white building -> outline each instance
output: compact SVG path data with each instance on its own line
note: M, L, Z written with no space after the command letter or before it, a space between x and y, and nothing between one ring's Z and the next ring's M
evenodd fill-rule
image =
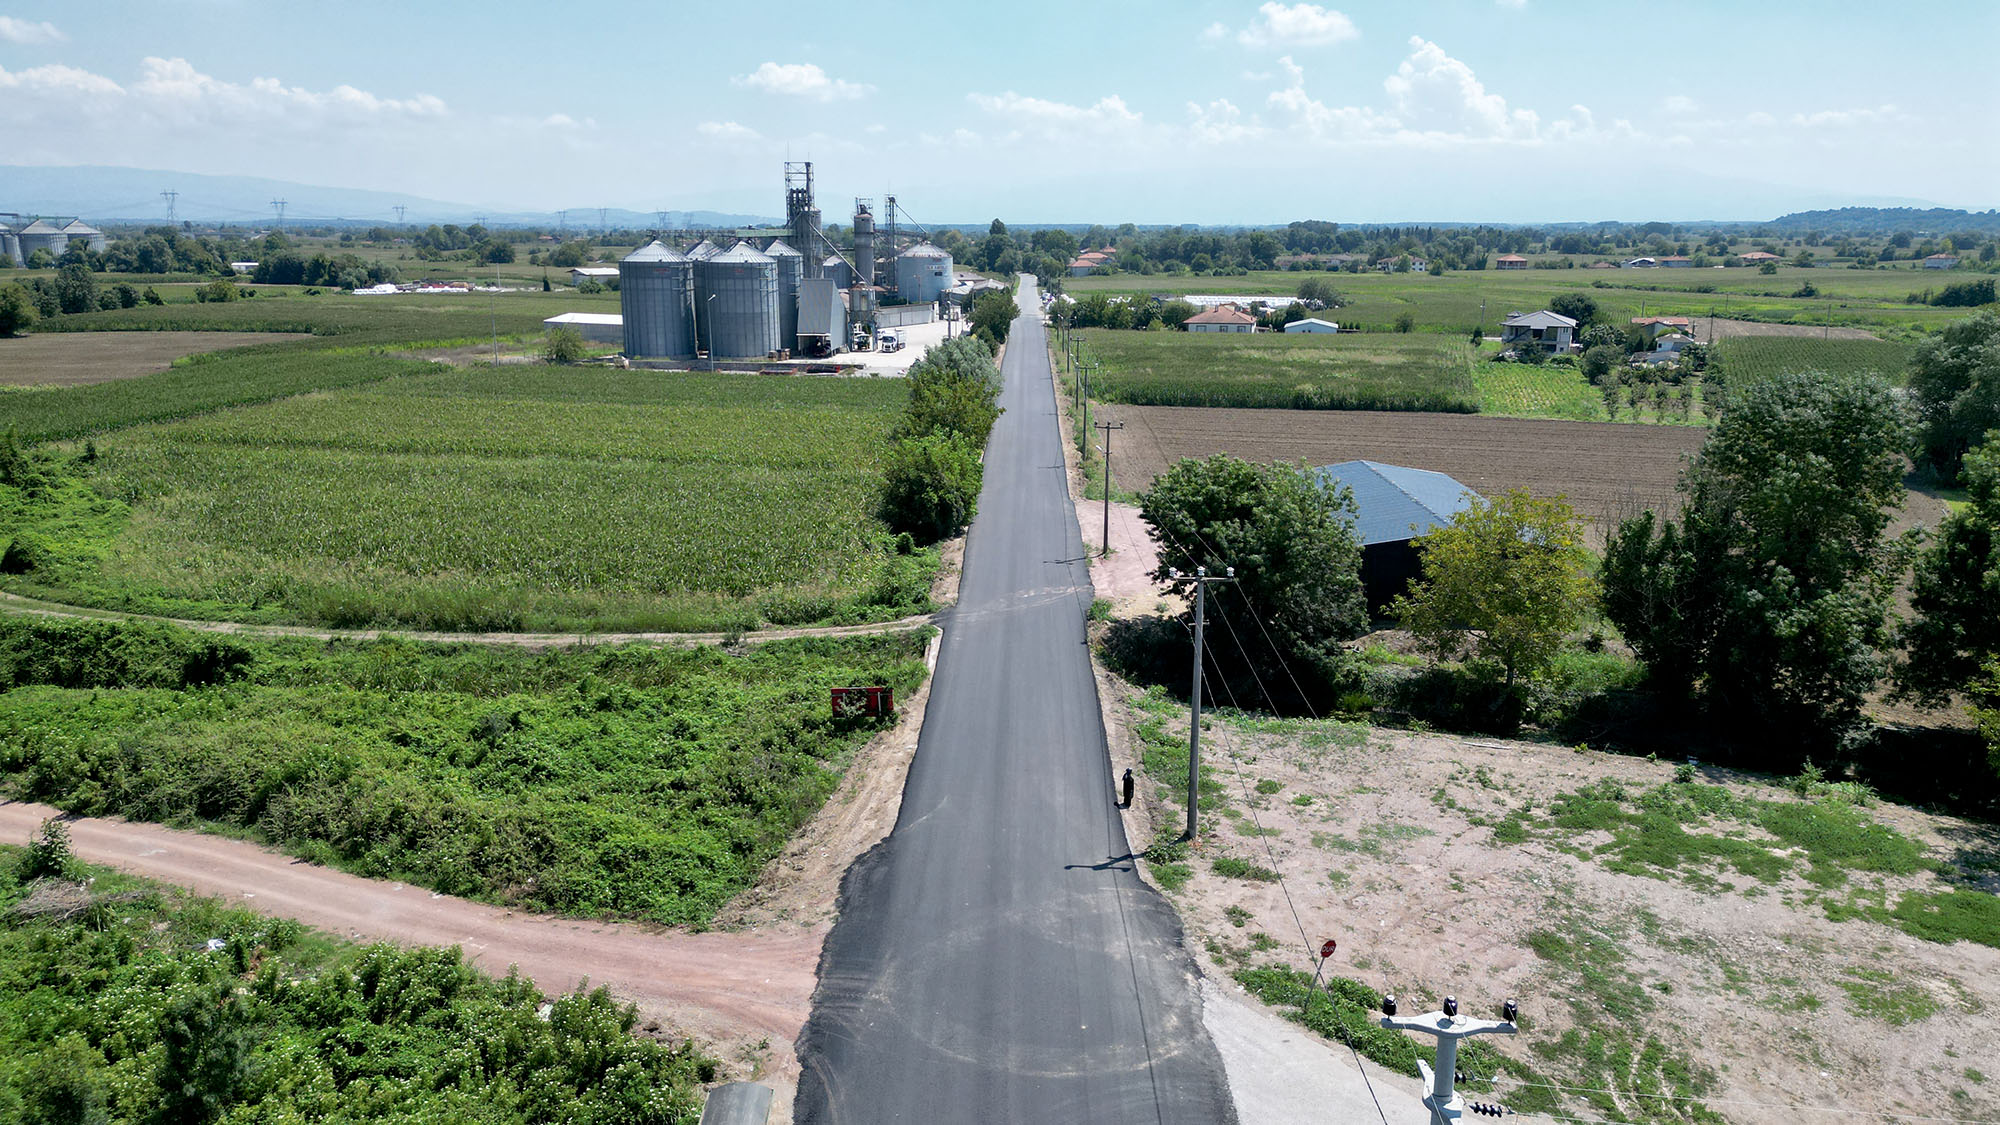
M578 286L587 280L607 285L617 280L620 274L616 267L578 267L570 270L572 286Z
M570 312L547 318L543 322L546 330L561 326L573 327L586 342L623 345L623 316L619 314L587 313Z
M1256 317L1231 305L1224 305L1204 311L1189 318L1184 324L1188 332L1210 333L1251 333L1255 331Z
M1283 331L1288 334L1335 334L1339 332L1339 324L1317 318L1307 318L1286 324Z

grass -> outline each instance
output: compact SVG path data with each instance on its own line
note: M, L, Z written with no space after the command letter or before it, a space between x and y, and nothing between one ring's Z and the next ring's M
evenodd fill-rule
M745 886L835 787L850 755L883 722L832 717L830 687L885 683L904 695L923 681L924 633L769 643L738 654L714 648L603 647L532 652L403 642L237 642L156 626L0 621L0 765L0 792L86 815L110 815L239 833L315 862L527 910L700 926Z
M1219 857L1212 862L1212 868L1216 874L1231 878L1236 878L1259 882L1277 882L1280 878L1279 874L1275 871L1236 857Z
M1715 356L1723 374L1731 383L1748 384L1780 374L1815 369L1835 375L1879 374L1893 383L1902 383L1913 348L1900 343L1868 340L1841 340L1767 336L1725 338L1715 346Z
M60 471L90 486L33 500L0 485L0 511L11 502L27 532L45 544L46 561L14 581L15 589L60 601L177 616L304 624L445 629L648 629L676 631L888 619L927 610L935 552L896 553L875 514L886 435L906 397L900 382L530 368L450 370L379 355L281 352L227 355L150 378L55 393L62 396L102 392L101 410L54 411L44 431L81 432L89 422L171 416L185 420L98 436L96 461L72 460ZM282 392L295 397L184 418L230 395L269 398Z
M1942 1006L1930 990L1903 980L1887 969L1849 968L1847 978L1836 982L1848 995L1850 1007L1860 1016L1881 1021L1893 1027L1902 1027L1934 1015Z
M1536 365L1480 361L1472 363L1480 413L1506 417L1547 418L1602 422L1606 417L1600 393L1575 366Z
M167 304L62 316L37 322L36 332L206 330L304 333L337 338L345 345L403 345L432 341L485 340L496 334L509 337L541 333L543 319L566 311L617 312L619 294L542 293L538 291L486 294L403 294L359 297L333 291L307 297L301 288L278 286L252 286L258 297L223 303L194 303L191 286L185 299L163 287Z
M513 973L497 980L470 967L458 949L364 947L103 869L70 863L69 877L24 883L19 874L25 849L0 846L0 1105L9 1120L132 1123L166 1120L476 1120L493 1123L604 1120L663 1123L693 1121L717 1066L687 1043L672 1047L630 1034L637 1015L600 988L553 997L546 1018L537 1018L545 997Z
M1470 413L1479 407L1466 347L1423 334L1311 336L1211 334L1093 330L1083 333L1087 354L1104 365L1093 374L1090 391L1097 400L1143 405L1448 411Z

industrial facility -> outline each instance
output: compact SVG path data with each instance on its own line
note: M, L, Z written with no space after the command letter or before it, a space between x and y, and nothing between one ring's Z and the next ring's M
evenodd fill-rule
M776 231L671 231L626 256L618 265L624 355L633 360L742 360L827 356L853 347L871 347L878 327L929 322L956 281L951 257L888 196L883 202L884 225L877 226L873 200L856 199L850 246L836 246L828 237L816 199L811 162L790 162L785 165L787 223L781 238Z
M0 211L0 234L0 258L15 267L23 267L37 251L46 251L53 257L61 257L73 242L83 244L91 251L102 252L108 247L107 235L76 217L62 224L39 218L23 223L27 216Z

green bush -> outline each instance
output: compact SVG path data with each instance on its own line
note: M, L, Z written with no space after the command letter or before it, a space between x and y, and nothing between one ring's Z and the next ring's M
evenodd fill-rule
M574 364L584 359L587 353L586 343L578 329L568 325L559 325L548 330L543 349L543 357L547 363L563 365Z
M890 451L885 474L882 515L893 531L908 533L923 543L948 538L971 523L984 476L978 451L960 437L934 435L897 442Z

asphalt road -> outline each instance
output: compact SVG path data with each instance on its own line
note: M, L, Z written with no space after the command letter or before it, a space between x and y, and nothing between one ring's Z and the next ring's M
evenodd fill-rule
M1083 624L1091 593L1070 499L1040 319L1032 313L1015 320L1003 365L1003 413L989 445L978 515L971 532L958 605L947 617L928 710L894 832L851 867L843 883L839 918L824 946L813 1012L801 1036L796 1121L872 1125L889 1122L1234 1122L1235 1113L1220 1057L1203 1026L1197 980L1173 910L1137 876L1118 814ZM1034 284L1023 279L1021 307L1038 309Z

